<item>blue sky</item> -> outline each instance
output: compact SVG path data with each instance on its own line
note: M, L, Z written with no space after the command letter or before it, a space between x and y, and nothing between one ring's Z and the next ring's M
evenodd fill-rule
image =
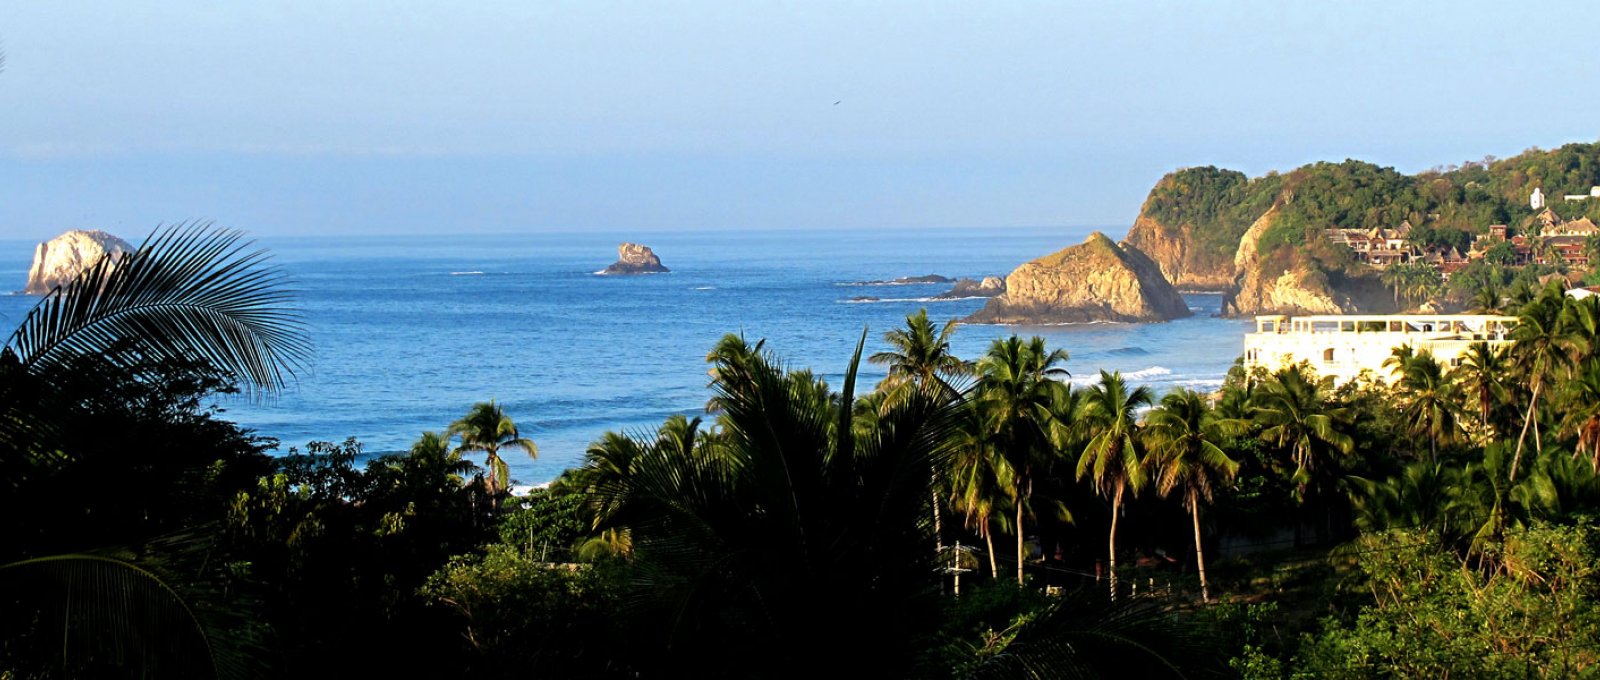
M1215 163L1257 174L1320 159L1362 158L1408 170L1599 138L1600 91L1593 87L1591 10L1582 3L1430 2L728 2L720 3L502 2L62 2L0 4L0 237L43 238L68 228L103 228L138 237L157 223L204 217L264 235L888 227L1127 226L1152 183L1171 168Z

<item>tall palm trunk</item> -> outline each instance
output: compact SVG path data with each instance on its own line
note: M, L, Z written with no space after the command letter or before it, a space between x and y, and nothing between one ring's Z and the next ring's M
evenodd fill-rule
M940 508L940 497L936 488L931 492L932 500L933 523L935 532L936 548L936 555L942 554L942 522Z
M1025 535L1023 522L1024 514L1024 507L1027 499L1031 497L1031 476L1026 468L1019 482L1015 517L1017 573L1017 582L1019 586L1024 585Z
M1121 504L1125 487L1125 482L1119 480L1116 484L1116 488L1113 495L1113 506L1108 545L1109 559L1109 582L1111 599L1115 601L1117 593L1116 554L1116 536Z
M1021 498L1019 497L1016 507L1016 549L1017 571L1017 583L1019 587L1024 585L1024 540L1023 519L1023 503Z
M1209 595L1205 564L1203 553L1203 546L1201 529L1198 512L1198 500L1191 491L1189 501L1193 523L1197 565L1197 569L1201 586L1203 602L1209 602Z
M997 560L993 541L992 530L987 527L988 523L987 518L985 521L986 529L983 533L986 544L989 562L991 569L991 578L997 580L998 576Z
M1524 426L1520 434L1509 474L1509 480L1514 481L1519 467L1526 437L1537 416L1537 406L1542 388L1542 380L1535 382Z
M490 449L487 453L486 465L487 465L487 474L485 478L487 494L494 499L498 494L499 490L498 467L498 456L496 450Z
M1489 424L1490 398L1487 392L1480 393L1480 425L1483 441L1485 445L1490 441L1491 433L1491 428Z

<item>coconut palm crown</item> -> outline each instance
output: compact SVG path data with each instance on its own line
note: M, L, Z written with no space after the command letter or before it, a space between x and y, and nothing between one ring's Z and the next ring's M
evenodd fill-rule
M537 458L537 445L531 440L521 436L515 423L495 401L475 403L468 414L450 425L446 433L461 438L457 452L483 452L487 454L486 467L488 471L486 482L490 496L495 495L509 487L509 468L499 453L502 448L521 448L532 458Z

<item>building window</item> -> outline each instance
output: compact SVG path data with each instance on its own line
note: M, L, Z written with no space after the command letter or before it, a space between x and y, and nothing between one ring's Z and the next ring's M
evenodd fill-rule
M1323 362L1327 364L1333 363L1334 361L1335 350L1332 348L1326 348L1323 353Z

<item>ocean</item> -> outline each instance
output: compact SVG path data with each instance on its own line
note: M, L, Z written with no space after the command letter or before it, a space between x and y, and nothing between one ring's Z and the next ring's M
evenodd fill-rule
M477 401L496 399L540 448L537 460L516 454L507 457L517 484L541 484L580 462L585 447L608 430L648 433L671 413L702 414L708 396L705 354L727 332L761 340L792 367L809 367L838 387L859 333L869 330L867 353L886 348L881 336L923 306L939 322L973 313L983 300L931 300L949 284L863 286L863 282L930 274L958 277L1003 276L1022 262L1082 241L1089 228L747 231L286 238L259 238L289 274L315 348L315 363L282 395L259 401L225 395L216 401L229 418L281 442L280 453L310 441L356 437L370 454L406 449L424 430L441 430ZM1240 351L1250 322L1217 318L1220 295L1186 295L1195 317L1162 324L1090 324L1032 327L964 326L954 334L953 349L964 358L978 358L992 340L1012 334L1045 336L1050 346L1068 349L1074 383L1090 383L1103 368L1156 388L1216 388ZM600 277L593 273L614 261L622 240L650 245L672 273L623 277ZM23 286L35 243L0 239L0 290ZM0 327L9 333L38 299L0 294ZM863 362L861 385L868 388L885 374L883 368ZM144 235L120 234L134 244Z

